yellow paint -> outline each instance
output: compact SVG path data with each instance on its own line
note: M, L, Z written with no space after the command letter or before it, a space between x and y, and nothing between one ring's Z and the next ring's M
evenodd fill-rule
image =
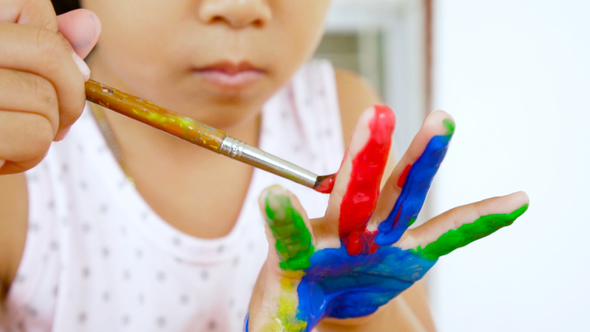
M298 300L296 288L298 280L284 277L281 280L281 291L279 296L279 300L277 304L277 311L270 321L265 324L260 331L269 332L297 332L304 331L307 326L307 322L299 320L296 316L297 314L297 310Z
M177 121L178 119L180 125L184 127L190 129L188 130L193 130L196 125L196 124L194 121L194 120L187 118L177 118Z

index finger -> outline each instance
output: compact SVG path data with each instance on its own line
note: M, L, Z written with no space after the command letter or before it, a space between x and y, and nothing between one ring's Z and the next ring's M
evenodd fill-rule
M363 113L356 128L341 168L338 173L327 212L328 219L339 219L338 233L342 244L352 256L372 252L376 249L373 239L375 232L367 231L366 226L375 209L379 195L381 181L391 146L393 130L395 125L395 117L392 111L385 106L374 106Z
M73 50L67 40L59 34L37 26L0 23L0 45L9 45L13 47L0 47L0 68L7 68L18 71L28 72L42 77L51 82L57 93L57 101L59 108L59 124L51 123L57 137L79 117L85 105L84 82L81 72L72 57Z
M0 12L0 22L33 25L47 29L53 32L58 32L58 26L56 14L50 1L46 0L5 0L2 5L2 9Z
M55 137L59 140L67 132L67 128L76 121L83 109L85 101L82 75L78 73L86 66L80 58L77 64L72 57L77 58L71 45L58 31L59 26L55 11L51 2L47 0L3 0L0 12L0 23L9 23L36 27L25 30L14 29L7 24L1 45L19 45L23 46L26 41L29 45L28 49L13 47L8 49L0 50L0 66L7 68L38 74L53 83L57 92L60 114L59 123L55 129ZM10 37L15 37L20 43L11 42ZM79 84L73 83L79 80Z

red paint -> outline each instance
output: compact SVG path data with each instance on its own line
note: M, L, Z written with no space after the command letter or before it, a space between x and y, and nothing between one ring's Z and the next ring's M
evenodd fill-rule
M404 202L402 200L402 202L398 211L394 218L393 223L392 229L394 229L398 224L399 219L401 214L401 212L403 209Z
M332 175L321 180L320 182L314 189L319 192L328 194L332 192L335 182L335 175Z
M407 165L406 167L400 176L397 184L399 187L403 187L406 181L408 175L411 169L412 165Z
M346 248L349 254L354 255L374 253L379 247L374 241L376 231L372 232L366 231L366 226L375 209L379 195L381 181L391 145L391 138L395 124L395 117L392 111L386 106L374 106L375 114L369 124L370 136L365 146L354 158L352 162L352 170L349 183L340 208L339 233L342 243Z

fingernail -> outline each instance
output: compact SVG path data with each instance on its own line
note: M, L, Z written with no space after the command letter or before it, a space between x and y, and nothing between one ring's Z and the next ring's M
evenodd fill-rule
M453 135L455 130L455 122L451 119L444 119L443 122L443 124L447 130L447 135Z
M90 77L91 70L90 69L83 59L78 56L74 51L72 55L74 61L78 67L83 76L85 83Z
M67 127L69 128L64 129L60 134L56 136L55 141L57 142L62 140L66 137L69 132L71 128L72 127Z

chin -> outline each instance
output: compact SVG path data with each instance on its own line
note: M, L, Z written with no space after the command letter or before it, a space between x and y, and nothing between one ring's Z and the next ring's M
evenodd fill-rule
M227 131L245 124L255 119L261 114L262 106L251 105L241 102L226 99L222 102L198 106L186 109L186 112L181 113L207 125L213 127Z

